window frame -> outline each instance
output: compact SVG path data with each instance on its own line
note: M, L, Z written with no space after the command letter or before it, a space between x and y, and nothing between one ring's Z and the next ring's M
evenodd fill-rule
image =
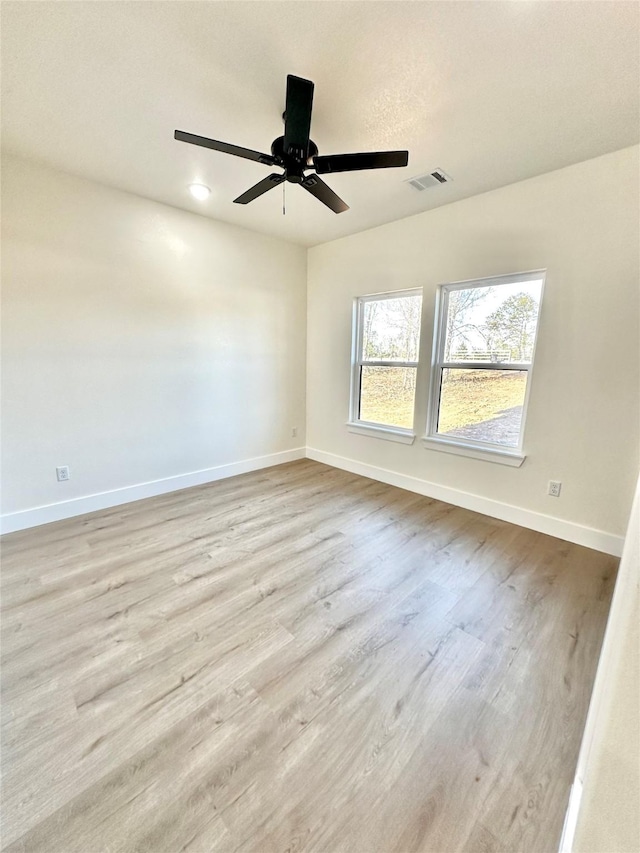
M362 366L411 368L416 370L416 396L418 389L417 379L419 364L419 352L417 361L381 360L363 359L364 308L367 303L411 296L419 296L421 300L419 347L421 342L424 299L423 286L393 291L388 291L356 297L354 303L352 333L351 376L348 429L352 433L369 435L411 445L415 439L416 399L414 395L413 425L409 428L363 420L360 417L361 387Z
M437 291L435 311L433 348L432 353L426 429L423 444L430 449L436 449L519 467L525 459L524 440L529 399L535 362L546 275L546 269L440 284ZM527 282L533 280L541 280L540 299L530 362L504 362L444 361L444 351L446 340L446 323L448 315L449 294L454 291ZM526 371L527 379L518 442L517 446L510 446L474 439L464 439L437 433L441 394L443 369L473 369Z

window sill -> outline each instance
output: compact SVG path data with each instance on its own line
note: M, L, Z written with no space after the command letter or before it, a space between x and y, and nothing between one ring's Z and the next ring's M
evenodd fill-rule
M520 467L526 458L523 454L516 451L502 450L479 447L432 436L424 436L421 441L426 449L436 450L514 467Z
M352 422L347 422L347 430L352 433L378 438L404 444L410 445L414 443L416 436L414 432L400 428L389 427L380 425L368 424Z

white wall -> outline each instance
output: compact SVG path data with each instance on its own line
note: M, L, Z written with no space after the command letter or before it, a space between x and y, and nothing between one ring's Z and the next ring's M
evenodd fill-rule
M317 457L366 473L370 465L405 478L398 483L423 484L425 493L460 499L467 493L489 500L475 506L489 512L507 504L525 511L507 518L533 524L552 532L606 548L625 532L638 463L639 375L639 248L638 147L633 147L311 249L308 263L307 445ZM424 285L423 328L415 426L419 435L424 434L436 288L439 283L542 268L548 269L525 439L526 460L520 469L425 449L418 440L412 447L347 432L353 298L360 295ZM560 499L546 495L548 479L563 481ZM546 514L561 520L560 526L544 522ZM609 534L590 536L591 529Z
M14 159L3 158L2 278L3 282L3 434L2 439L3 513L9 514L43 505L275 453L304 445L305 395L306 253L305 249ZM55 481L55 466L69 464L72 478L67 484ZM298 438L291 438L291 426L298 426Z
M599 663L572 794L577 809L569 811L562 851L578 853L636 853L640 848L640 659L639 651L640 605L640 484L639 480Z

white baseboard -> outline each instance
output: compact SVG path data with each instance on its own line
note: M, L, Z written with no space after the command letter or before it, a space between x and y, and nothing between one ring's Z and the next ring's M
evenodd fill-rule
M4 534L53 522L171 492L292 461L305 458L305 447L290 450L219 466L99 493L8 514L0 516L0 533Z
M573 849L573 845L581 803L583 786L579 779L576 778L571 788L567 810L559 849L559 853L572 853Z
M624 537L575 523L435 483L308 447L306 456L313 460L363 476L484 514L600 551L616 556L621 556Z
M621 684L627 681L631 650L626 648L626 641L638 620L635 611L639 594L640 520L640 478L637 484L624 546L608 617L567 811L559 853L572 853L576 836L589 831L589 826L597 823L601 837L618 829L617 822L625 812L630 815L637 806L634 788L629 786L623 773L613 786L609 782L607 793L612 802L616 802L616 808L612 813L598 795L603 786L598 782L604 769L617 759L618 728L623 726L631 732L637 725L637 713L620 692ZM584 786L588 790L587 801L581 809Z
M303 458L309 458L363 476L494 517L597 550L617 556L622 552L623 538L606 532L424 480L315 449L302 447L193 472L55 503L0 516L0 534L8 533L167 493Z

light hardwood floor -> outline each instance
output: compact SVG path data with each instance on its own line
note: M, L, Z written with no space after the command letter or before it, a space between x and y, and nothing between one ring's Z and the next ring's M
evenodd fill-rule
M383 853L477 851L556 852L617 566L615 558L306 460L3 537L3 849L49 853L136 851Z

